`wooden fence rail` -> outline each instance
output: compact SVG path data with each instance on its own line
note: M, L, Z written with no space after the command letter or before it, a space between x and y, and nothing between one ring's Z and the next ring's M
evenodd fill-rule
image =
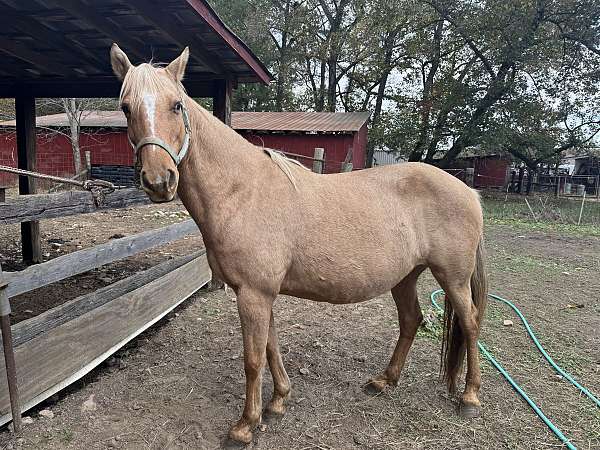
M196 224L191 220L144 232L135 235L109 241L91 248L81 250L61 256L44 263L31 266L21 272L3 273L8 283L6 290L7 296L12 297L30 291L78 274L97 268L101 266L136 254L148 249L168 243L198 232Z
M86 191L70 191L53 194L37 194L22 196L4 203L0 203L0 224L8 224L54 218L86 213L91 213L103 210L120 208L149 203L147 195L142 191L135 188L129 188L116 191L108 195L100 208L96 207L90 193Z
M85 375L120 348L159 320L210 280L212 276L204 253L167 261L159 265L86 295L77 298L13 326L14 348L22 411L29 409ZM9 395L5 387L7 382L4 360L0 358L0 412L0 426L11 420Z

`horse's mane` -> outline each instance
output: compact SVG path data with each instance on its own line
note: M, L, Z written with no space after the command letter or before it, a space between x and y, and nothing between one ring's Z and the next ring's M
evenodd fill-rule
M120 103L126 95L128 96L129 106L132 111L138 111L142 104L144 95L148 93L157 93L173 86L168 83L176 83L172 77L159 76L156 70L162 67L152 63L144 63L137 66L132 66L125 76L122 85L119 98ZM296 160L289 158L279 151L263 147L262 150L269 155L271 161L279 167L293 185L296 190L298 189L293 171L297 167L308 170L306 167ZM186 95L184 86L178 81L176 85L182 96ZM200 105L193 101L194 104L200 108Z
M266 148L262 149L269 155L271 159L284 173L297 191L297 187L295 178L292 169L295 167L301 167L302 169L309 170L299 162L293 159L287 157L282 153L278 151L272 149Z

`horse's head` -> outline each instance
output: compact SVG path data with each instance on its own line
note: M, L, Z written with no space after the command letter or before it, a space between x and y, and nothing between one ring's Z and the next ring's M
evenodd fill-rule
M120 98L121 107L127 118L128 130L128 137L135 150L136 166L139 170L141 185L153 202L165 202L174 199L179 180L178 165L185 156L189 145L190 131L189 118L185 101L186 96L181 82L189 56L189 51L186 47L181 55L164 68L145 63L137 66L132 66L127 55L114 43L110 52L113 71L122 82Z

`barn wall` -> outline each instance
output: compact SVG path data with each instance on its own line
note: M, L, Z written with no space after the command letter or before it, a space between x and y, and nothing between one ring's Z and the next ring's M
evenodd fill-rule
M315 148L325 148L325 173L335 173L340 172L341 166L346 156L348 149L354 146L355 139L353 135L313 134L308 135L302 134L269 134L240 132L241 135L254 144L287 152L313 157ZM364 168L364 159L359 150L358 155L353 149L353 162L355 168ZM300 161L309 167L312 167L312 160L302 160ZM361 153L364 155L364 148Z
M488 157L486 158L477 158L474 163L475 173L475 187L479 187L483 188L488 187L505 187L507 170L511 163L509 159L494 157Z
M80 145L82 152L82 163L85 159L84 152L89 150L91 154L92 165L122 165L129 166L133 165L133 154L124 131L102 131L91 133L82 132L80 138ZM74 175L72 151L70 141L67 137L60 134L40 130L37 135L37 171L47 174L61 176L70 176ZM16 136L14 131L0 131L0 164L17 167L17 157ZM14 185L17 181L17 176L0 172L0 185Z
M364 168L366 154L367 128L365 124L358 133L350 134L279 134L239 133L247 139L257 145L263 145L270 148L312 157L316 147L324 147L326 156L325 173L335 173L339 171L349 149L353 148L352 161L355 169ZM106 166L112 170L118 170L118 166L133 166L133 152L128 141L125 130L81 130L80 141L83 162L85 151L90 150L92 165L97 169L101 166ZM61 134L45 131L39 131L37 145L37 170L42 173L60 176L70 176L74 175L72 152L69 139ZM17 167L16 137L14 130L0 131L0 164ZM0 172L0 185L14 185L17 181L17 176ZM301 161L311 168L312 160Z
M366 161L367 137L367 124L365 123L361 128L357 134L356 132L354 136L353 149L353 158L352 160L354 168L364 168Z

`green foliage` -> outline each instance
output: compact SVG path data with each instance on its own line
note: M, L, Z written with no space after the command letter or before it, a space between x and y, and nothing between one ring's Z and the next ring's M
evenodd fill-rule
M276 79L271 86L244 86L236 91L234 108L240 110L372 110L370 151L379 148L396 152L398 156L447 166L463 152L511 153L533 169L540 163L555 162L561 152L590 144L600 128L598 113L600 68L600 3L594 0L488 0L481 2L444 0L213 0L214 6L224 19L268 66Z
M431 306L425 311L423 320L417 332L417 336L422 337L428 338L436 340L441 340L443 333L443 312Z

